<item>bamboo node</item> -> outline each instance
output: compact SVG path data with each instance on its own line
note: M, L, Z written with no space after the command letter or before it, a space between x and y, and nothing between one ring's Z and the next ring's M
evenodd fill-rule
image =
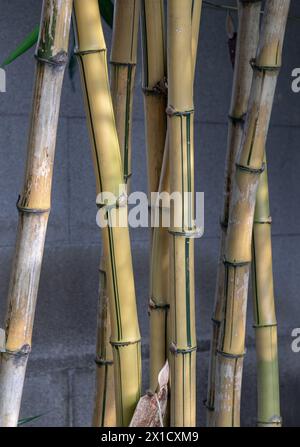
M221 326L221 321L213 317L212 316L211 320L213 324L219 327Z
M278 416L273 416L270 420L266 421L257 420L257 426L281 426L282 424L282 417Z
M162 96L167 96L168 92L168 87L166 78L164 78L158 82L154 87L143 87L142 90L145 95Z
M176 237L183 237L192 239L201 238L203 235L203 228L199 227L194 227L193 229L185 231L173 229L168 229L168 233Z
M250 62L252 69L261 72L272 72L275 74L277 74L281 67L280 65L268 66L264 66L256 64L256 59L251 59Z
M228 266L237 267L244 267L250 264L252 262L250 261L231 261L227 260L224 256L223 261L224 265Z
M68 54L64 51L63 50L48 58L47 57L43 57L39 51L34 56L37 61L51 66L58 67L65 67L68 61Z
M112 360L108 360L101 357L96 356L95 360L94 360L97 366L100 366L113 365L113 361Z
M150 298L149 303L149 310L163 310L167 311L170 307L170 305L166 303L162 303L162 304L157 303L152 299L154 298Z
M272 217L270 216L267 218L262 218L256 219L254 220L254 224L272 224Z
M276 321L275 323L263 324L253 324L252 326L254 329L267 328L277 327L278 325Z
M233 359L237 359L245 357L246 353L246 349L243 353L239 354L234 354L225 352L221 350L217 349L216 352L218 355L229 358Z
M244 165L237 163L236 164L236 168L240 170L245 171L251 174L258 175L260 175L263 171L264 173L265 167L265 163L262 164L261 168L255 168L250 166Z
M234 125L238 124L242 124L242 126L245 122L246 113L240 116L234 116L229 114L228 117L228 118Z
M85 50L81 50L77 48L75 48L74 51L74 55L80 57L91 54L99 53L104 52L106 52L106 48L98 49Z
M111 343L112 347L125 347L130 345L139 344L141 341L141 339L137 339L139 340L129 341L123 341L125 342L120 341L116 341L110 340L110 345Z
M209 404L208 403L206 398L204 401L203 399L203 404L208 411L213 412L215 411L215 407Z
M197 346L198 345L185 348L178 348L176 344L175 343L171 343L169 349L169 350L171 353L176 355L179 354L185 355L190 353L198 351L197 350Z
M51 209L52 208L35 208L25 207L20 205L21 200L21 196L19 194L18 199L16 205L17 208L20 213L33 214L38 214L49 213Z
M125 62L119 62L110 60L110 65L115 66L130 67L128 68L132 67L134 67L138 64L135 63Z
M192 115L194 113L194 109L192 109L184 111L179 111L175 109L172 105L168 105L167 109L166 110L166 114L171 117L175 116L184 117Z
M20 349L15 351L11 351L7 349L6 348L5 353L11 356L20 357L27 356L29 355L31 351L31 346L28 344L24 344Z
M119 197L117 197L115 201L110 203L106 200L103 202L97 199L96 204L99 209L103 208L105 207L107 211L109 211L116 208L126 207L127 205L127 195L124 191Z

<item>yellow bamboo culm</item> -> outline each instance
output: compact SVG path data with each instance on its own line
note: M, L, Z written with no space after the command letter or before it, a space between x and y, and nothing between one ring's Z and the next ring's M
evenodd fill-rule
M121 157L109 85L107 65L106 48L102 29L98 0L74 0L74 23L76 31L77 45L76 51L80 65L82 84L85 95L86 113L90 132L97 186L97 193L110 192L110 200L100 195L97 202L109 225L102 230L103 240L103 252L106 264L107 282L107 288L110 304L111 326L111 342L113 351L117 426L128 426L140 396L141 388L141 359L140 336L137 313L129 233L127 223L127 201L126 188L123 183L123 173ZM119 224L113 225L114 217Z
M148 189L149 193L158 191L159 184L166 138L167 120L165 111L167 106L167 95L165 82L166 76L165 44L164 13L163 0L141 0L141 20L142 42L143 80L144 103L146 134L147 159L148 173Z
M170 329L171 403L170 407L171 419L171 426L195 426L196 422L196 348L194 269L194 238L199 235L194 223L194 140L193 135L194 129L193 120L194 116L193 93L193 72L194 68L192 50L192 8L193 2L189 0L173 0L168 2L168 51L167 55L168 65L168 124L170 176L170 192L179 193L180 201L171 201L171 222L169 231L170 269L169 291L170 295Z
M252 250L252 286L254 317L254 324L256 343L257 369L257 425L260 427L281 427L280 404L279 377L277 335L277 325L275 307L273 275L272 260L271 225L272 220L270 215L268 179L265 159L265 169L261 176L257 192L253 231Z
M128 193L130 188L129 183L131 175L131 139L133 98L136 68L139 12L140 8L140 0L116 0L114 6L113 35L110 61L111 67L111 92L117 132L120 146L124 178ZM110 342L110 317L106 284L105 261L102 257L100 269L100 277L97 337L97 353L96 362L97 366L96 381L96 389L93 419L93 426L116 426L115 410L114 377L112 353Z
M33 324L48 220L51 204L51 190L57 127L63 78L66 64L68 59L67 55L72 4L71 0L62 1L58 0L44 0L43 6L39 37L36 53L37 65L36 70L32 111L28 142L26 170L23 189L17 204L19 215L19 220L16 245L12 266L8 296L8 307L5 326L6 336L6 350L1 355L0 378L0 427L17 426L27 362L31 347Z
M231 101L229 116L227 143L227 151L225 171L224 193L223 200L222 212L220 221L221 225L221 236L219 252L218 270L215 294L215 300L212 321L212 329L207 397L206 403L207 413L207 426L214 426L215 386L215 370L218 341L221 323L224 317L225 279L226 267L224 263L225 241L228 225L228 218L230 205L232 198L232 181L234 174L236 157L241 144L246 113L248 104L253 73L249 61L255 57L258 43L261 1L256 1L242 2L238 1L238 30Z
M216 361L215 422L215 426L240 426L240 404L243 358L245 351L245 337L246 311L249 275L251 260L251 248L253 224L256 196L260 175L263 170L263 159L277 79L281 63L282 49L286 23L290 4L289 0L266 0L256 59L250 62L254 70L247 115L242 140L241 147L236 160L236 170L233 178L232 191L232 198L229 211L228 228L226 237L224 261L225 265L225 287L224 318L221 324Z

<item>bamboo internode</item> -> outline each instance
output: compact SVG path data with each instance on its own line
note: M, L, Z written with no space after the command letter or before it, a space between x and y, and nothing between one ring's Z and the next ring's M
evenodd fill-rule
M8 295L8 309L6 319L6 351L1 354L0 379L0 426L17 426L28 356L31 349L32 332L46 232L51 203L51 189L57 127L60 104L61 91L67 57L72 1L44 0L43 5L41 24L36 56L37 62L32 111L28 143L26 171L23 189L18 201L19 220L17 238L11 273Z
M126 191L119 188L123 183L123 173L120 150L116 128L109 84L106 54L106 47L102 29L99 9L97 0L74 0L74 21L77 38L77 53L81 71L82 86L85 93L85 99L87 119L89 125L98 193L105 191L113 193L116 198L116 203L98 203L105 207L108 225L102 232L103 238L103 253L106 261L107 287L110 304L111 326L111 343L113 348L117 426L124 426L128 425L140 396L141 378L141 367L140 334L138 325L134 283L129 235L128 227L112 227L111 222L113 212L126 222L127 210Z

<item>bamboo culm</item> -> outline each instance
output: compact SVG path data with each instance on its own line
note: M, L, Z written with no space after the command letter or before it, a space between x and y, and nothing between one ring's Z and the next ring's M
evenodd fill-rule
M168 67L168 106L167 110L168 120L169 153L170 173L170 192L181 192L183 200L182 209L171 202L171 224L169 230L169 266L170 322L170 357L171 375L170 379L171 395L170 413L171 417L171 426L194 426L196 422L196 350L195 303L194 280L194 238L200 235L194 223L194 149L193 122L194 118L193 89L194 67L192 45L192 10L193 2L189 0L173 0L168 2L168 49L167 53ZM184 53L184 58L180 57Z
M86 114L90 132L97 186L97 193L110 192L115 198L104 202L101 193L97 201L107 219L108 225L102 229L103 243L103 254L105 258L107 278L107 288L110 305L111 327L111 343L113 352L117 426L128 426L141 393L141 362L140 335L137 314L129 232L128 226L112 226L112 218L116 217L117 222L127 222L127 200L126 189L123 184L123 173L119 142L116 127L110 90L107 65L106 48L101 23L98 0L74 0L74 25L76 32L77 47L76 51L80 65L83 90L85 94Z
M147 152L148 190L149 198L151 193L159 191L160 177L164 176L162 167L164 154L167 143L167 121L165 112L167 105L166 77L164 9L163 0L155 0L151 1L141 0L141 17L143 80L146 144ZM160 226L153 229L150 247L150 289L149 310L150 332L150 388L154 393L158 385L158 375L166 360L168 340L167 329L168 307L168 272L168 236L167 229Z
M111 94L122 159L124 182L127 187L127 193L129 193L129 182L131 175L131 137L133 97L135 78L137 53L138 27L140 0L116 0L114 6L113 35L110 61L111 67ZM110 343L110 316L106 284L105 260L103 258L100 264L99 311L97 334L97 353L96 362L97 366L95 399L93 419L93 426L116 426L115 411L114 380L113 361Z
M8 296L8 309L5 326L6 336L6 351L1 354L0 379L0 426L5 427L17 425L28 356L31 349L31 344L34 316L48 219L51 203L51 189L57 127L60 104L61 91L65 67L67 62L67 54L72 4L72 0L44 0L39 37L36 54L37 62L31 120L28 143L26 172L23 189L18 201L19 220L16 247L12 266Z
M236 161L236 169L233 177L232 196L229 211L228 227L226 236L224 261L225 267L225 287L224 318L221 324L216 361L215 424L217 426L238 426L240 422L240 400L243 359L245 348L245 335L246 313L249 273L251 261L251 248L253 224L256 196L260 175L263 170L263 161L266 142L277 79L281 63L283 41L290 2L286 0L267 0L265 6L262 25L256 57L251 63L253 70L253 77L247 114L241 145Z
M255 57L258 43L261 2L242 2L238 1L238 17L239 21L238 28L236 52L234 66L234 74L228 126L227 148L223 203L220 222L221 229L217 281L216 285L214 309L212 319L212 329L207 398L206 402L207 414L207 426L214 426L215 386L215 371L218 341L220 330L220 326L224 318L225 280L226 267L224 263L225 247L225 241L228 225L228 218L230 203L232 199L232 181L234 174L236 157L241 144L245 119L249 98L253 72L249 62Z
M254 326L256 342L257 370L257 425L260 427L281 427L280 405L279 376L277 334L277 325L275 307L272 259L271 224L272 220L270 214L268 182L266 159L265 160L265 169L261 176L257 192L253 230L252 249L252 286L254 318Z

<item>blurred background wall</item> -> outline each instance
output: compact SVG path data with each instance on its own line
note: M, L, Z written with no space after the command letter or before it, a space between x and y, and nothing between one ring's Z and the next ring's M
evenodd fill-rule
M31 425L37 426L90 426L93 403L95 365L94 360L99 259L100 255L100 230L96 227L95 185L78 71L72 82L66 71L62 98L53 188L52 210L48 230L36 315L32 352L29 363L21 416L28 417L49 412ZM300 425L300 415L298 408L300 397L300 354L293 353L290 346L292 329L300 326L300 204L299 200L300 170L300 96L291 91L291 71L300 65L300 1L292 1L291 15L299 18L289 19L285 41L283 64L277 89L267 145L273 230L274 274L279 336L282 412L285 425ZM219 238L219 216L221 208L227 129L227 117L231 93L232 71L229 59L225 26L226 12L205 7L202 16L195 93L196 120L195 137L196 163L195 173L197 190L205 192L205 234L196 244L197 317L199 346L198 361L198 424L204 424L205 412L202 402L206 395L207 371L210 329L216 274ZM22 185L35 65L32 50L6 68L7 92L0 95L0 317L4 317L10 268L15 239L17 219L16 201ZM41 0L0 0L0 61L39 23ZM136 229L131 232L140 325L143 339L144 373L143 384L147 388L148 342L148 317L147 313L149 268L148 261L149 231L144 229ZM142 93L141 88L141 54L137 75L133 129L133 190L147 191ZM245 360L242 407L242 425L255 425L256 403L255 357L251 299L249 294L247 345L247 355ZM235 0L212 0L219 4L235 5ZM105 27L108 48L110 46L111 30ZM238 17L233 13L235 24Z

